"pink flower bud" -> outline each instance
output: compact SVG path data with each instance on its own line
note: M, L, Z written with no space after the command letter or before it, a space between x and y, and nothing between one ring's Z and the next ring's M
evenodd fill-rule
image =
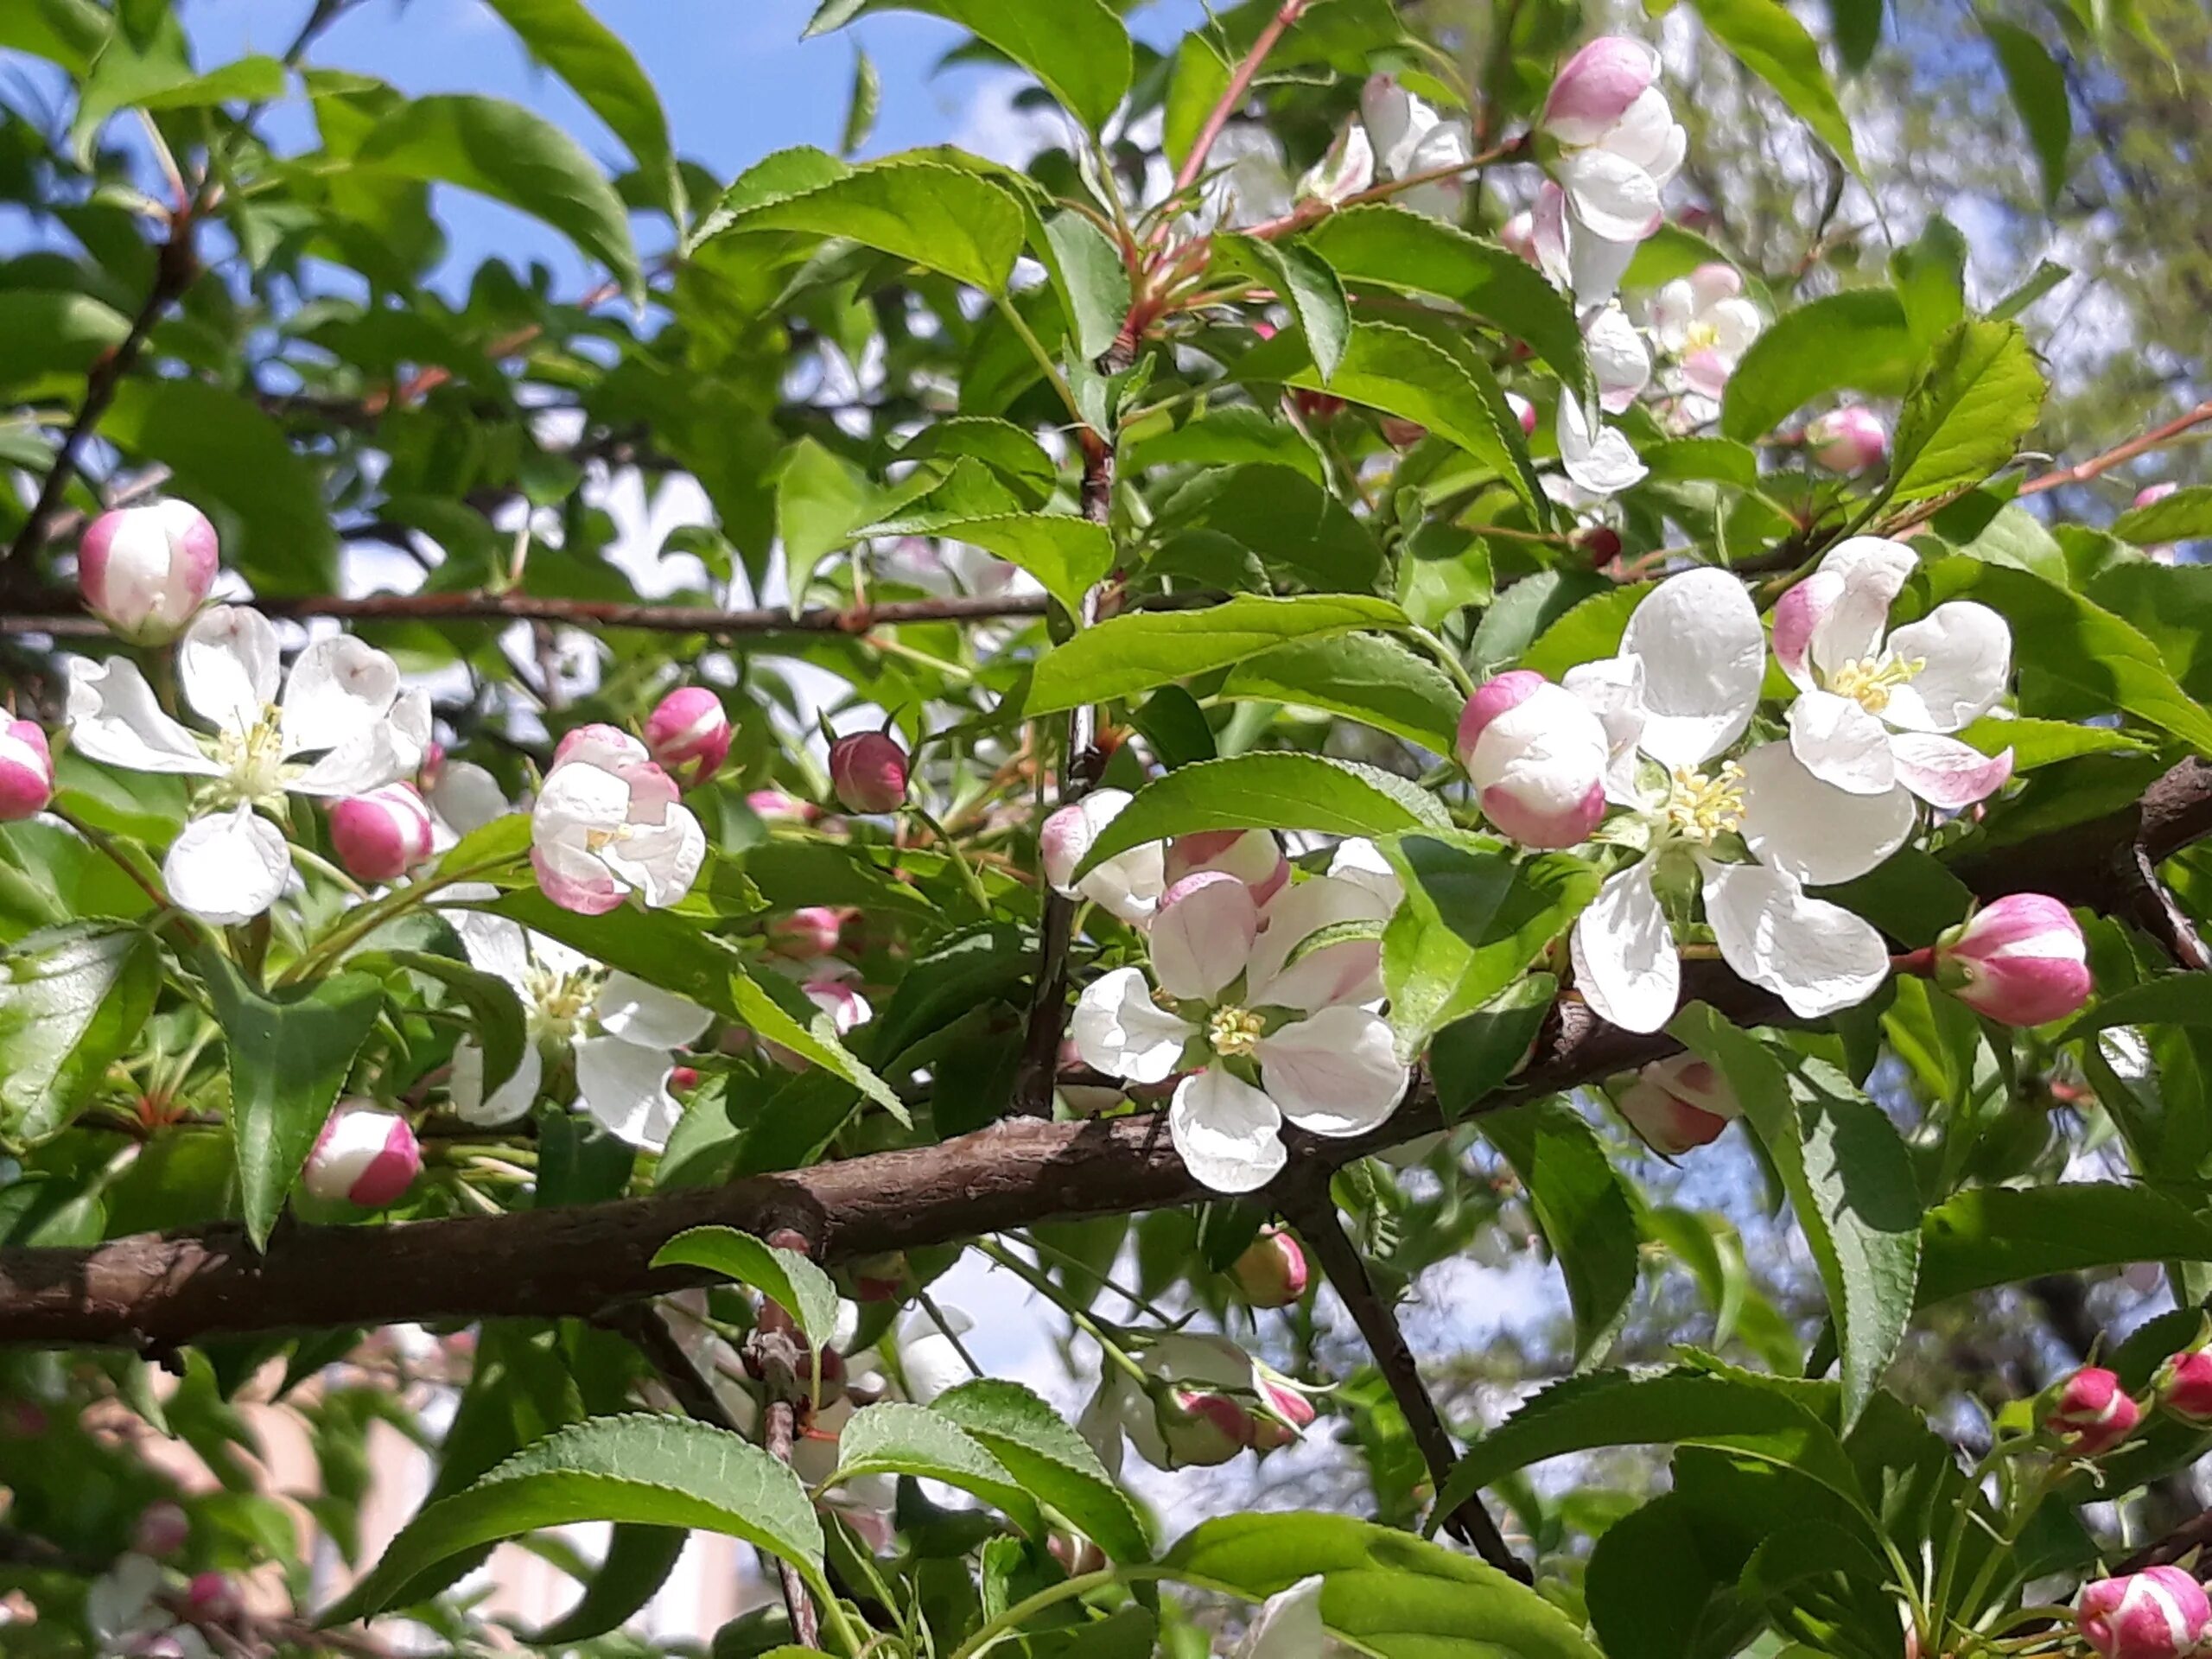
M1888 453L1889 434L1881 418L1863 405L1849 405L1816 417L1805 429L1805 442L1816 465L1837 474L1853 474L1878 466Z
M158 1560L175 1555L188 1541L191 1527L189 1517L182 1507L171 1500L159 1500L149 1504L140 1514L134 1529L131 1548L134 1552Z
M1273 832L1264 830L1201 831L1177 837L1168 845L1164 865L1165 880L1172 887L1200 874L1226 874L1249 887L1255 902L1263 906L1289 882L1291 869Z
M732 744L733 730L721 701L708 688L695 685L678 688L664 697L647 717L642 735L652 758L687 789L709 779L725 762Z
M1255 1450L1265 1453L1297 1442L1316 1417L1315 1407L1304 1393L1262 1368L1259 1391L1263 1409L1251 1414L1253 1427L1252 1444Z
M1729 1086L1709 1065L1692 1054L1681 1054L1647 1064L1617 1100L1617 1107L1633 1129L1653 1149L1669 1157L1676 1156L1714 1141L1742 1109Z
M1604 777L1608 753L1606 735L1596 714L1580 698L1529 670L1497 675L1477 690L1464 709L1457 736L1457 753L1475 785L1483 813L1500 833L1528 848L1551 850L1575 846L1586 840L1605 814Z
M229 1579L220 1573L205 1572L192 1577L187 1592L188 1611L193 1621L222 1624L235 1619L241 1611L241 1603Z
M1535 241L1535 215L1530 210L1523 209L1511 215L1499 230L1498 239L1506 250L1532 265L1540 264Z
M79 547L78 582L88 607L119 635L140 644L163 644L179 635L207 598L217 573L219 555L215 531L204 515L187 502L171 499L144 506L114 510L99 516L85 531Z
M766 822L811 823L819 814L820 809L810 803L800 800L781 790L771 787L747 792L746 798L747 806L756 816Z
M0 724L0 822L16 822L30 817L47 808L54 789L54 772L50 750L43 729L30 721L16 720Z
M2082 931L2065 906L2054 897L2018 893L1997 899L1940 938L1935 948L1936 982L1974 1010L2010 1027L2034 1027L2067 1016L2082 1008L2093 988Z
M671 1068L667 1079L667 1085L671 1092L680 1094L688 1092L697 1086L701 1079L701 1074L696 1068L686 1065L677 1065Z
M1048 1538L1048 1550L1070 1577L1077 1577L1103 1569L1107 1558L1099 1546L1089 1540L1073 1535L1055 1531Z
M1229 1271L1247 1302L1255 1307L1273 1308L1292 1306L1302 1297L1310 1281L1310 1266L1301 1245L1290 1233L1278 1227L1268 1227L1240 1255Z
M847 810L861 814L893 812L907 799L908 757L899 743L886 733L868 732L840 738L830 747L829 770L836 798Z
M1519 422L1524 436L1534 435L1538 418L1536 409L1529 400L1517 393L1508 391L1505 395L1505 401Z
M327 1119L310 1154L302 1178L303 1186L314 1196L327 1200L342 1199L364 1207L379 1208L396 1201L407 1191L421 1168L420 1148L414 1132L405 1118L363 1096L341 1100Z
M402 782L385 785L361 796L345 798L333 804L329 811L330 835L340 864L356 879L366 882L391 882L429 855L432 849L432 823L429 810L414 785Z
M819 1010L829 1015L834 1032L840 1037L872 1017L871 1005L843 976L853 971L842 963L830 963L801 987L805 995ZM762 1052L776 1065L793 1071L804 1070L808 1064L804 1058L785 1046L763 1039Z
M2177 481L2166 480L2144 486L2133 499L2132 505L2138 509L2149 507L2176 493L2180 486Z
M1215 1466L1227 1462L1253 1444L1254 1418L1239 1401L1218 1392L1173 1388L1158 1405L1158 1423L1171 1468Z
M2075 1614L2082 1636L2103 1659L2171 1659L2196 1651L2212 1631L2212 1604L2192 1573L2177 1566L2155 1566L2136 1573L2093 1581L2082 1586Z
M771 922L766 932L771 950L780 955L804 961L832 955L837 948L842 935L842 924L837 911L826 906L804 906Z
M2157 1387L2159 1402L2174 1415L2193 1423L2212 1423L2212 1351L2192 1348L2172 1356L2164 1367Z
M2044 1427L2061 1439L2075 1456L2094 1459L2124 1442L2138 1427L2141 1414L2138 1404L2121 1387L2116 1374L2100 1367L2088 1366L2071 1374L2050 1394L2050 1405L2043 1420Z
M550 770L575 759L610 768L646 759L641 743L620 728L603 722L592 722L569 729L557 741Z
M1603 36L1586 44L1559 71L1539 118L1538 128L1564 144L1577 146L1595 143L1607 134L1657 78L1661 66L1657 52L1643 41L1625 36Z

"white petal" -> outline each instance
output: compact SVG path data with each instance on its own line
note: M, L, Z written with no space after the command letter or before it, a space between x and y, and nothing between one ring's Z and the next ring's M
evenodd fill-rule
M1608 241L1631 241L1650 235L1662 218L1659 189L1651 174L1632 160L1605 149L1590 149L1570 154L1559 168L1560 181L1566 193L1571 225Z
M2010 779L2013 767L2013 751L2010 748L1992 758L1954 738L1930 734L1904 732L1892 734L1891 742L1899 782L1918 798L1938 808L1954 810L1988 798Z
M1616 292L1638 248L1640 239L1615 239L1600 236L1569 217L1561 227L1570 280L1577 305L1585 306L1601 303Z
M1084 988L1071 1023L1071 1034L1083 1062L1100 1071L1133 1083L1162 1082L1175 1071L1187 1040L1197 1033L1198 1027L1154 1002L1142 971L1131 967L1110 971Z
M1717 336L1715 347L1732 365L1764 331L1764 319L1756 306L1747 300L1732 297L1720 300L1706 313L1706 320L1713 325ZM1736 275L1730 268L1730 276Z
M1556 432L1562 466L1573 484L1599 496L1609 496L1633 486L1649 474L1625 435L1600 422L1594 432L1577 396L1563 395L1559 402Z
M1171 1139L1193 1178L1218 1192L1245 1192L1263 1186L1282 1166L1287 1156L1280 1137L1281 1113L1268 1096L1216 1065L1182 1081L1176 1089L1168 1113Z
M471 762L448 760L427 792L431 809L456 837L463 836L510 811L509 804L495 777L486 769Z
M1788 715L1791 752L1814 777L1854 795L1886 794L1896 784L1896 768L1887 728L1854 700L1823 691L1806 691L1791 704Z
M1255 1052L1265 1090L1286 1118L1313 1133L1339 1137L1363 1133L1389 1119L1403 1096L1410 1073L1397 1060L1389 1024L1379 1015L1360 1007L1340 1005L1326 1007L1262 1039Z
M952 1389L973 1379L976 1373L963 1357L951 1336L931 1324L924 1324L910 1337L903 1325L899 1343L899 1364L907 1397L913 1404L928 1405ZM963 1334L971 1323L948 1309L947 1319Z
M1823 674L1831 674L1847 663L1874 656L1880 648L1890 608L1916 563L1916 555L1904 544L1878 537L1853 537L1840 543L1821 559L1819 572L1840 579L1841 587L1812 633L1810 659Z
M1764 674L1765 638L1757 611L1740 578L1720 569L1706 568L1685 571L1665 580L1638 604L1624 632L1622 652L1642 660L1646 726L1638 741L1643 751L1670 767L1699 766L1734 742L1747 728L1758 703Z
M1267 1599L1232 1652L1231 1659L1322 1659L1328 1643L1319 1606L1325 1580L1319 1574L1308 1576Z
M1876 867L1905 842L1916 823L1916 809L1910 793L1895 785L1879 795L1848 793L1814 777L1783 743L1762 745L1744 755L1744 839L1758 859L1807 885L1823 886L1850 880Z
M136 771L200 776L215 776L221 769L202 752L192 733L167 715L136 664L120 657L100 661L73 658L68 664L67 715L72 746L92 760Z
M1185 889L1156 912L1151 929L1150 942L1154 974L1161 988L1178 999L1212 1000L1245 969L1259 927L1259 911L1249 887L1232 876L1221 876Z
M1616 302L1601 308L1583 325L1586 346L1600 393L1601 407L1608 412L1620 413L1630 406L1651 379L1651 359L1641 334Z
M282 712L282 728L287 753L321 751L346 743L384 721L400 689L397 666L389 656L352 635L340 635L311 643L296 658L285 685Z
M372 724L358 730L286 783L287 790L312 797L344 797L365 793L408 777L420 766L420 746L413 747L411 757L401 750L399 732L391 721L379 717Z
M631 1044L669 1051L689 1046L702 1035L713 1020L710 1013L688 999L660 988L624 971L611 971L596 998L595 1011L604 1031Z
M676 904L687 894L703 865L707 845L703 829L688 808L669 807L664 823L657 827L635 827L628 836L609 842L601 853L602 861L615 875L639 892L647 907L658 908Z
M1639 658L1618 656L1569 668L1561 683L1597 715L1606 736L1608 752L1605 777L1606 798L1617 804L1634 806L1642 804L1637 784L1639 744L1648 717L1643 701L1643 664Z
M1655 84L1643 89L1610 130L1599 139L1599 148L1634 164L1653 175L1656 184L1664 184L1680 165L1687 137L1672 117L1671 106L1663 90Z
M1333 851L1326 873L1329 877L1367 887L1390 911L1395 911L1403 897L1403 887L1397 874L1372 841L1356 837L1342 841Z
M1630 1032L1657 1032L1674 1014L1679 995L1680 966L1672 934L1655 891L1649 861L1643 861L1609 877L1591 905L1579 916L1571 937L1570 951L1579 991L1595 1013L1610 1023Z
M1800 1018L1818 1018L1863 1001L1878 988L1891 969L1888 951L1879 934L1862 918L1840 906L1807 897L1795 880L1780 871L1761 866L1707 866L1704 886L1706 913L1725 960L1740 976L1781 996Z
M665 1086L673 1060L668 1051L644 1047L613 1036L588 1038L575 1046L579 1100L588 1114L616 1136L636 1146L656 1151L664 1146L683 1109Z
M447 889L442 899L451 901L450 908L442 904L438 911L454 930L472 965L502 979L519 994L525 994L528 985L531 954L526 933L521 925L507 918L461 907L461 903L497 899L499 890L487 883L460 883Z
M1909 729L1947 734L1956 732L1989 711L2003 695L2011 672L2012 639L2008 624L1996 612L1976 601L1955 601L1939 605L1927 617L1897 630L1889 641L1890 653L1904 661L1920 660L1925 664L1908 681L1892 690L1885 715L1891 724Z
M244 731L254 725L275 698L279 679L278 646L273 625L256 612L240 606L215 606L200 614L179 644L177 663L181 690L187 704L211 723L225 729Z
M495 1126L512 1122L525 1115L536 1100L543 1080L543 1060L535 1042L526 1042L515 1071L487 1100L483 1092L484 1056L474 1038L463 1036L454 1046L448 1085L448 1102L457 1117L479 1126Z
M1679 354L1687 344L1688 327L1697 317L1699 308L1696 294L1688 278L1677 278L1663 285L1649 302L1648 309L1649 321L1660 343L1669 353Z
M1361 1002L1380 996L1380 940L1350 939L1322 946L1291 963L1287 961L1300 944L1325 927L1351 921L1385 921L1395 906L1371 885L1337 877L1321 877L1294 884L1277 894L1268 906L1266 927L1252 949L1244 996L1249 1003L1310 1011L1336 1002Z
M243 804L227 812L197 818L186 825L171 846L163 863L164 885L173 903L219 925L241 923L265 912L283 892L291 874L288 844L282 830Z

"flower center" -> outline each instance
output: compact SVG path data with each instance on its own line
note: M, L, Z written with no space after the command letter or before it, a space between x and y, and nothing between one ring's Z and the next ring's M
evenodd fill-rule
M1208 1039L1214 1052L1224 1058L1236 1058L1253 1053L1263 1032L1264 1023L1259 1014L1236 1007L1223 1007L1213 1011L1207 1021Z
M282 805L285 772L283 746L279 713L274 707L265 705L258 719L246 729L226 728L215 738L215 759L224 772L215 782L215 792L226 804L248 803L274 807Z
M1869 658L1847 661L1827 677L1827 689L1836 695L1854 700L1870 714L1879 715L1886 709L1894 690L1908 683L1926 666L1925 658Z
M563 974L534 963L526 969L524 977L531 1033L538 1039L565 1042L574 1038L594 1005L601 986L601 976L596 969L586 968Z
M1709 845L1722 834L1739 829L1744 810L1743 770L1735 761L1723 762L1716 775L1710 776L1688 767L1676 767L1663 813L1669 828L1680 836Z
M1681 355L1688 357L1704 352L1718 349L1720 340L1719 330L1714 323L1700 318L1688 324L1684 331L1684 342Z

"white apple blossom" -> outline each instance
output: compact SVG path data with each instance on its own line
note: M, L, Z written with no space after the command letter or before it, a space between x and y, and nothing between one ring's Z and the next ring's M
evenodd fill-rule
M1469 163L1473 154L1469 126L1463 118L1445 117L1425 100L1408 90L1388 73L1371 76L1361 92L1361 117L1371 149L1374 169L1381 179L1397 181ZM1396 194L1393 200L1413 210L1448 222L1458 219L1465 187L1464 177L1457 174L1416 185Z
M672 906L686 894L703 863L707 841L698 820L680 804L680 789L636 739L611 727L594 725L573 730L560 743L531 814L532 862L545 896L565 909L595 915L614 909L633 890L650 908Z
M458 906L497 896L493 887L463 883L448 890L454 906L444 909L473 965L508 982L522 1002L529 1038L515 1073L486 1096L482 1048L473 1036L455 1044L448 1090L454 1111L466 1122L490 1126L512 1122L528 1110L541 1090L548 1057L573 1056L577 1104L613 1134L651 1151L661 1148L682 1110L667 1085L677 1051L698 1040L712 1020L707 1009L621 971L607 969L580 952L509 919Z
M1875 537L1856 537L1832 548L1812 575L1783 594L1774 613L1774 648L1777 661L1802 693L1789 709L1790 750L1815 777L1855 795L1881 794L1900 785L1937 808L1957 809L1987 798L2010 779L2013 752L1989 757L1952 735L1990 711L2003 695L2010 677L2012 639L2008 624L1994 610L1973 601L1951 601L1891 634L1886 628L1888 611L1913 570L1916 556L1903 543Z
M1733 266L1711 262L1664 285L1650 303L1649 321L1659 344L1676 362L1669 377L1670 387L1687 398L1704 400L1693 410L1698 425L1718 416L1717 404L1738 364L1762 330L1764 322L1757 307L1743 297L1744 280Z
M1615 291L1637 246L1662 223L1662 194L1687 155L1687 136L1656 82L1660 64L1657 53L1644 42L1624 37L1605 37L1589 43L1561 69L1538 124L1561 146L1554 182L1541 188L1534 212L1534 239L1539 264L1583 306L1600 304Z
M198 814L180 833L163 862L164 880L174 902L212 922L237 924L264 912L290 879L290 852L283 830L259 812L282 813L287 794L334 798L363 794L416 772L429 739L428 694L401 691L399 671L391 657L348 635L310 643L283 676L274 626L251 608L219 605L201 613L179 643L176 671L184 702L215 730L213 737L199 735L168 715L136 664L124 658L70 660L67 709L72 743L88 758L128 769L202 779Z
M1560 397L1556 423L1556 434L1561 464L1570 482L1590 496L1606 498L1632 487L1649 474L1626 435L1599 420L1594 421L1578 397L1567 391Z
M1903 790L1854 796L1814 778L1781 742L1756 747L1738 760L1714 762L1747 731L1764 676L1765 641L1758 615L1739 579L1722 570L1704 568L1669 577L1644 599L1630 620L1618 656L1570 670L1564 683L1597 711L1610 740L1607 796L1634 816L1607 824L1607 838L1643 845L1635 861L1611 874L1574 925L1570 945L1579 989L1600 1017L1632 1032L1658 1030L1675 1011L1680 969L1667 894L1685 914L1694 887L1723 957L1739 976L1780 995L1800 1017L1820 1017L1866 999L1889 972L1889 955L1878 932L1848 910L1806 895L1805 887L1847 880L1874 867L1904 842L1917 817L1911 798Z
M1652 378L1652 358L1643 335L1617 302L1609 302L1583 316L1582 331L1592 372L1599 388L1600 407L1607 413L1619 414L1631 406Z
M1338 203L1371 187L1375 180L1375 154L1365 124L1355 119L1341 130L1327 152L1298 181L1297 194L1300 198Z
M1109 1473L1118 1478L1124 1464L1124 1441L1147 1463L1164 1470L1217 1465L1267 1440L1266 1449L1287 1444L1314 1415L1300 1387L1250 1355L1228 1337L1211 1332L1176 1331L1149 1338L1136 1363L1142 1377L1110 1361L1103 1365L1099 1386L1076 1423Z
M1149 920L1166 886L1164 868L1165 842L1147 842L1104 861L1077 881L1073 874L1096 839L1134 798L1128 791L1111 788L1093 789L1078 802L1058 809L1046 818L1039 832L1040 857L1048 882L1064 896L1082 898L1097 904L1123 922L1140 926Z
M1249 887L1223 872L1208 872L1177 884L1165 898L1150 931L1156 996L1137 968L1112 970L1084 989L1072 1020L1072 1037L1085 1064L1132 1083L1157 1084L1183 1071L1168 1112L1171 1137L1193 1176L1217 1192L1249 1192L1265 1184L1286 1161L1279 1129L1285 1118L1315 1135L1353 1136L1381 1124L1395 1109L1408 1081L1387 1022L1367 1005L1380 995L1379 944L1373 939L1340 939L1293 959L1299 946L1333 923L1385 918L1390 906L1371 884L1325 875L1287 887L1270 902L1264 918Z

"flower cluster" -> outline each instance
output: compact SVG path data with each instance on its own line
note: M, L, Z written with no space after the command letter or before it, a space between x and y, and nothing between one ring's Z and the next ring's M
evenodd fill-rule
M1294 1443L1316 1417L1315 1407L1301 1388L1222 1336L1179 1331L1154 1338L1133 1368L1110 1365L1077 1424L1109 1472L1119 1474L1125 1441L1147 1463L1164 1470L1224 1465L1247 1449L1265 1453Z

